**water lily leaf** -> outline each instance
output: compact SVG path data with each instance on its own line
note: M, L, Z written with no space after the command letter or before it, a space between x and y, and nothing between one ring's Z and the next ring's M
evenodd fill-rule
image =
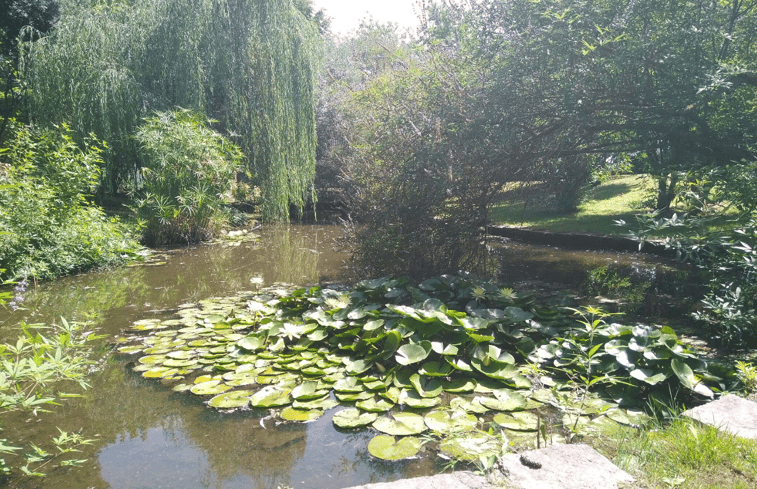
M345 429L366 426L377 420L379 414L364 412L356 408L348 408L334 414L332 421L335 426Z
M294 388L291 393L292 398L298 400L303 401L315 399L319 399L328 394L328 390L319 389L319 385L318 382L312 381L306 381Z
M197 355L197 352L194 350L179 350L175 351L168 352L166 356L172 359L183 360L191 359Z
M292 400L290 396L291 389L283 388L277 385L268 385L255 393L250 398L250 405L255 408L266 408L279 407L291 404Z
M399 402L399 398L402 392L398 387L392 386L385 391L377 393L379 396L388 400L395 404Z
M441 364L435 361L424 363L417 373L428 376L437 377L445 377L451 373L453 369L452 366L446 363Z
M454 369L468 372L473 371L471 367L467 362L460 358L452 358L448 356L444 356L445 359Z
M493 323L491 321L478 317L465 316L467 317L457 318L458 323L467 330L472 331L480 330L485 329Z
M283 409L280 414L280 417L285 420L290 421L306 422L315 420L323 415L325 411L313 409L313 410L295 408L290 406Z
M413 386L420 395L425 398L433 398L439 396L442 391L442 384L436 379L423 376L416 374L410 375L410 381Z
M498 456L503 452L503 446L508 442L500 435L497 437L491 436L484 433L478 434L465 433L461 435L448 437L440 443L440 448L442 452L451 457L458 460L478 461L481 456L491 455Z
M424 409L434 407L441 403L440 397L423 397L414 390L403 390L400 394L397 403L404 404L409 407L419 409Z
M626 410L618 409L610 409L604 415L618 423L631 426L637 426L647 422L651 419L648 415L641 411Z
M139 362L146 365L150 365L161 364L168 358L164 355L147 355L139 358Z
M468 332L468 337L477 343L482 343L489 342L494 340L494 336L488 335L483 335L476 333L472 332Z
M402 365L407 365L420 362L426 359L430 352L431 348L430 342L424 342L420 344L407 344L400 346L395 357L397 362ZM428 343L428 345L422 344L424 343Z
M336 392L347 393L357 393L365 391L365 386L359 381L357 377L352 376L348 376L336 381L333 387Z
M378 398L374 397L361 401L356 402L356 406L364 411L371 412L384 412L389 410L394 407L394 403L382 398Z
M166 366L159 367L153 367L143 372L142 376L146 378L170 378L179 372L178 369L172 367Z
M262 350L265 344L265 340L258 336L248 336L238 341L237 344L240 347L250 351L257 351Z
M511 306L505 309L505 313L506 313L509 319L515 322L523 322L531 319L535 316L531 312L525 311L519 307Z
M689 366L682 360L678 358L673 358L671 361L671 366L675 374L679 379L684 386L689 389L693 389L696 380L694 376L693 372Z
M380 417L373 422L372 426L379 431L386 434L398 436L411 435L423 433L427 428L421 415L410 413L401 412L395 413L390 417Z
M336 398L343 402L355 402L364 400L369 399L373 397L373 393L365 391L367 392L352 393L348 393L338 392L335 393Z
M476 358L471 359L471 364L476 370L493 379L502 380L508 380L513 379L520 374L514 365L491 361L488 365L483 361Z
M321 410L325 411L333 408L339 405L339 401L335 399L332 399L327 396L323 397L325 398L315 400L303 401L298 400L294 400L291 406L298 409L313 410Z
M650 369L640 369L636 368L630 372L630 376L636 379L644 382L650 385L654 385L667 379L667 375L661 372L655 373Z
M460 410L447 411L445 410L437 410L429 413L424 417L424 421L428 428L436 432L445 433L465 432L474 430L478 423L477 417L464 411Z
M363 359L359 359L353 361L351 360L344 365L348 373L355 375L363 373L367 371L373 367L374 363L372 360Z
M471 392L474 390L476 383L473 379L466 377L454 379L453 380L441 383L444 391L452 393L464 393Z
M475 398L471 401L463 398L458 397L450 400L450 408L457 410L462 410L468 412L480 414L484 414L490 411L488 408L484 406Z
M195 365L199 363L199 359L193 359L181 360L168 358L163 364L164 366L169 367L190 367Z
M505 413L500 413L494 416L493 421L504 428L517 431L536 431L538 423L538 415L532 412L524 411L523 412Z
M190 390L193 394L198 395L214 395L219 394L231 389L231 386L221 382L221 380L211 380L199 383L194 385Z
M381 355L382 359L386 360L390 358L394 355L398 348L402 340L402 336L401 333L395 330L387 332L385 341Z
M515 393L514 397L508 397L494 398L483 396L475 397L474 400L478 401L480 404L492 410L501 411L512 411L526 408L527 401L522 395Z
M453 344L445 344L441 342L432 342L432 350L440 355L458 355L458 347Z
M131 345L127 346L122 346L118 348L119 352L126 354L134 354L142 352L144 349L144 347L140 345Z
M420 450L422 446L422 441L415 437L402 437L397 442L393 436L385 435L377 435L368 443L368 450L370 454L377 458L384 460L399 460L415 456Z
M239 390L235 391L225 392L215 396L208 401L208 405L220 409L233 409L245 407L249 404L249 400L253 392L248 390Z

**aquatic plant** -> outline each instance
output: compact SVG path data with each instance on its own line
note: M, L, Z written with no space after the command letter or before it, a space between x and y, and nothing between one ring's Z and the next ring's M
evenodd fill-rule
M719 380L708 372L705 362L683 346L670 328L608 324L599 310L587 310L577 322L571 311L539 307L534 298L466 277L440 276L415 285L404 279L370 279L347 291L317 287L293 289L269 288L253 294L181 305L175 319L142 319L133 325L132 335L121 339L120 352L141 355L135 368L145 377L175 382L173 389L208 397L208 405L220 409L281 409L279 416L286 420L310 421L337 405L351 406L334 414L333 423L342 430L369 425L384 435L368 446L374 456L389 459L414 455L423 445L413 438L428 431L439 437L439 449L454 458L467 451L468 439L460 434L485 429L485 418L498 431L507 430L504 439L514 443L534 443L541 418L527 411L547 406L560 412L563 426L585 432L616 423L637 424L644 421L644 400L649 394L685 388L693 396L712 396Z

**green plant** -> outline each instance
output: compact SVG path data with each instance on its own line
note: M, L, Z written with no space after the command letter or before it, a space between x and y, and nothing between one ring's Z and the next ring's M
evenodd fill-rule
M737 374L743 385L744 393L748 395L755 393L757 390L757 368L754 364L741 361L737 361L735 365L737 372Z
M21 410L43 414L49 406L56 405L64 398L77 395L61 391L61 382L74 383L82 389L86 388L85 374L91 363L88 359L89 343L95 336L90 332L82 331L82 325L68 322L62 318L60 324L51 326L40 324L21 324L22 335L13 343L0 344L0 413ZM78 466L86 460L69 457L82 446L92 442L80 435L59 430L59 435L51 440L56 449L52 452L25 440L0 439L0 472L8 474L17 469L30 476L44 476L42 469L53 463L62 466Z
M242 156L240 150L221 135L210 128L207 120L199 114L187 110L179 109L171 112L159 113L147 119L136 134L145 166L142 170L143 188L133 207L144 228L144 242L153 245L163 245L181 242L192 243L212 238L227 217L220 206L230 197L236 172L239 168Z
M620 431L616 441L610 443L613 462L636 477L641 487L650 488L690 487L703 489L728 488L753 488L757 472L757 441L741 438L711 426L699 424L686 417L678 417L668 423L653 423L642 429L625 429Z
M620 424L642 423L647 417L642 411L649 396L669 388L688 400L713 394L704 383L718 387L719 380L695 354L685 349L670 328L606 324L605 315L595 308L581 309L578 322L570 311L539 306L533 297L466 276L440 276L413 285L406 279L387 278L364 281L349 290L316 287L295 289L267 288L239 297L204 301L201 307L183 307L174 320L144 319L133 324L134 333L120 344L121 353L141 355L135 369L145 377L175 383L172 389L208 398L208 405L218 409L272 409L286 421L314 420L338 404L355 404L335 414L331 420L338 428L349 429L370 425L382 433L370 441L367 451L376 457L391 461L415 455L424 443L418 436L428 431L439 434L439 448L447 457L465 459L489 468L492 456L501 454L503 439L496 433L481 432L479 415L494 411L492 430L508 429L508 442L537 446L562 426L580 434ZM435 408L424 416L407 409Z
M48 130L25 127L15 124L6 146L0 149L0 247L3 251L0 257L0 279L13 280L25 277L32 279L46 279L92 268L122 263L132 256L137 247L117 219L105 217L104 211L88 202L98 183L101 149L96 140L90 140L83 150L74 142L71 131L65 125Z

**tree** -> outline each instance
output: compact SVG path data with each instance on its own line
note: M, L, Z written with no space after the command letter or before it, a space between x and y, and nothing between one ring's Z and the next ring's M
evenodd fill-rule
M108 143L102 191L111 193L137 185L137 173L141 165L137 148L131 136L142 120L154 111L180 106L196 110L221 121L220 127L237 136L237 142L246 153L248 167L262 191L264 218L273 219L287 218L290 204L301 208L312 190L315 160L314 87L319 55L319 38L315 21L307 18L289 1L232 0L217 2L206 0L161 0L154 2L139 0L129 4L97 5L93 7L67 6L59 23L47 38L25 44L24 73L32 89L29 107L30 119L43 125L68 120L79 136L93 132Z

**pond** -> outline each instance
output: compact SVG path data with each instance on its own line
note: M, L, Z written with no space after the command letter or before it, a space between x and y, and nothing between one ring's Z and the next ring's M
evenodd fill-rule
M341 432L332 426L330 413L309 424L276 424L262 412L247 411L224 414L208 408L196 396L175 392L157 381L145 379L131 370L134 358L113 354L107 344L102 344L98 364L89 377L90 387L81 398L70 399L45 416L44 423L30 413L3 417L4 437L42 443L57 433L56 427L95 439L80 456L89 460L84 467L52 470L45 480L31 481L40 487L149 488L247 488L274 489L278 486L336 488L436 473L442 470L446 461L430 457L394 462L379 461L368 454L367 445L373 434L368 430ZM178 305L211 297L227 296L280 282L302 285L348 281L344 262L348 257L336 247L342 229L333 226L311 225L276 225L259 229L259 240L242 240L167 251L143 265L71 277L40 285L27 293L24 311L0 311L0 330L6 338L14 335L11 326L20 322L52 322L58 317L93 321L99 333L111 339L139 318L168 318ZM502 281L520 287L540 289L543 294L561 300L572 297L566 290L582 288L588 270L616 266L654 283L667 268L662 260L635 254L563 251L508 242L493 245L503 262ZM21 487L35 487L24 480Z

